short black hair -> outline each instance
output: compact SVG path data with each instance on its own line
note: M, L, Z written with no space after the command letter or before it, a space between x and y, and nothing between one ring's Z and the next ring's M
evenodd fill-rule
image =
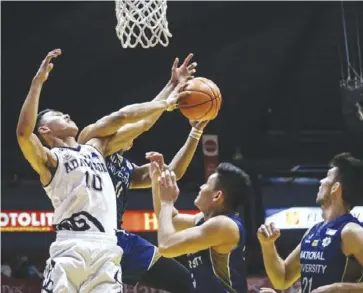
M39 138L39 133L38 129L40 125L42 119L45 114L49 112L56 111L52 109L46 109L41 111L40 111L37 116L36 123L34 131L34 132Z
M349 153L342 153L335 156L331 162L331 166L337 168L337 180L342 186L342 197L345 203L349 205L350 209L351 209L362 201L363 201L363 161L355 157Z
M225 196L225 201L227 209L234 211L240 206L248 204L252 191L251 181L249 175L241 169L230 163L223 162L219 164L215 172L217 175L217 179L215 188L222 190Z

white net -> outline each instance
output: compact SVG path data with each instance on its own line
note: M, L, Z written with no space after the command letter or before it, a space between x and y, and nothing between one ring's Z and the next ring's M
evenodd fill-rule
M166 19L167 4L167 0L116 0L116 10L117 24L116 29L117 35L121 42L123 48L134 48L138 45L140 45L144 48L148 48L156 46L159 43L165 47L169 45L169 39L172 35L169 31L167 17Z

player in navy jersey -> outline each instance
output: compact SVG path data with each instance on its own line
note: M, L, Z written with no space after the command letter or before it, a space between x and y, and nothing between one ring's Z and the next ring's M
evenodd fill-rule
M245 254L246 233L243 224L236 211L238 206L245 203L250 195L251 187L249 176L240 169L229 163L221 163L216 170L200 188L200 192L194 202L196 206L201 212L195 215L180 214L173 206L178 196L179 190L174 172L167 170L160 172L163 164L159 154L151 158L152 162L150 171L153 182L153 191L154 209L159 218L158 243L159 251L161 255L169 258L187 254L190 273L190 287L189 292L208 293L236 292L241 293L247 293Z
M302 293L326 293L363 292L363 228L355 217L350 214L351 209L363 199L363 161L358 159L347 153L343 153L334 157L326 177L322 179L316 201L321 207L324 221L315 225L306 232L301 242L291 254L284 261L279 257L274 243L281 233L275 228L273 223L261 226L258 231L258 238L261 244L266 271L274 287L278 289L285 289L289 287L300 278Z
M146 285L158 289L166 290L172 293L184 293L188 291L189 272L185 267L175 260L161 257L157 249L154 245L137 235L124 230L117 231L118 244L124 251L121 264L123 275L123 282L127 284L134 285L140 281ZM123 126L110 139L113 143L107 148L106 153L110 155L106 159L106 164L112 179L116 193L117 203L117 226L120 227L122 222L122 217L127 207L127 194L129 189L147 188L151 188L151 180L149 176L149 164L138 166L132 163L125 158L121 152L130 150L135 139L144 132L150 129L162 114L157 113L139 121ZM180 93L185 82L192 78L192 74L195 73L196 63L189 64L194 55L190 54L179 68L178 65L178 58L174 61L171 72L171 78L165 87L153 101L160 101L178 95L189 94L186 92ZM192 129L185 144L170 163L169 168L175 171L179 180L183 176L193 156L198 145L199 140L208 121L202 122L191 122ZM147 158L154 154L148 152Z

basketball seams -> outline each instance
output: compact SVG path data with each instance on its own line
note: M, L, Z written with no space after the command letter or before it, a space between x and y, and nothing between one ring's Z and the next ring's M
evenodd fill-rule
M180 106L177 108L181 109L184 109L191 108L201 105L211 102L211 100L215 100L218 98L213 98L215 97L209 99L209 100L196 104L185 106ZM207 96L211 97L208 95L207 95ZM200 93L202 93L201 91Z
M187 117L192 120L213 120L217 116L220 109L221 103L221 96L220 91L216 85L211 81L207 79L198 77L194 79L193 85L191 84L189 89L185 87L185 91L191 91L190 99L187 95L185 100L189 100L189 102L179 106L180 111Z
M198 79L199 81L207 86L213 94L214 97L212 98L211 99L213 106L215 105L216 109L214 112L215 112L215 114L213 118L215 118L219 111L218 107L218 103L217 99L221 97L221 95L217 93L217 95L214 90L211 86L206 80L202 79ZM203 116L206 116L209 112L212 109L208 109L210 110ZM215 100L217 101L214 101Z

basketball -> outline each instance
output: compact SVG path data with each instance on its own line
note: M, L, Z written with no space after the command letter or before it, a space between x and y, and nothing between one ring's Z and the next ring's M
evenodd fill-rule
M212 81L206 78L201 77L197 77L188 82L186 87L185 87L184 91L190 91L192 94L182 97L179 103L179 107L181 112L184 116L190 120L199 121L212 120L216 118L220 109L222 101L221 93L217 85Z

